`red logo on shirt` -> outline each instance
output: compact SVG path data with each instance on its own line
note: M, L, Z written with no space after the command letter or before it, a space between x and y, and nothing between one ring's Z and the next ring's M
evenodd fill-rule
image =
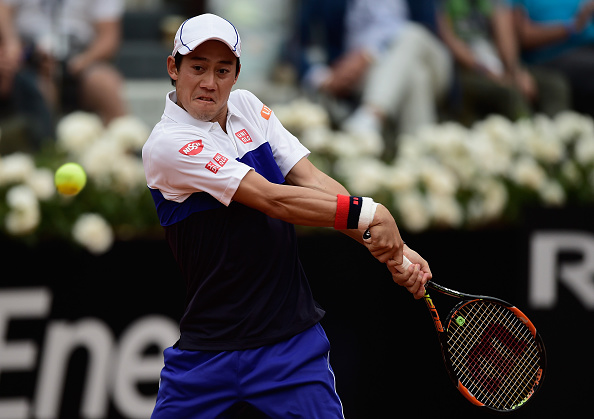
M252 142L252 140L248 132L244 129L243 129L238 132L235 133L235 134L239 140L243 142L245 144Z
M269 119L271 115L272 110L265 105L263 105L263 107L261 111L261 115L264 119L269 120Z
M223 166L227 163L228 159L228 158L218 153L214 156L213 160L221 167Z
M188 156L192 155L196 155L200 153L203 149L203 147L202 140L197 140L189 143L183 146L179 151L181 153Z
M217 164L212 161L209 161L205 167L209 170L215 174L217 173L220 168Z
M218 153L213 157L214 158L210 161L209 161L205 167L209 170L215 174L217 173L219 169L225 165L228 161L228 158Z

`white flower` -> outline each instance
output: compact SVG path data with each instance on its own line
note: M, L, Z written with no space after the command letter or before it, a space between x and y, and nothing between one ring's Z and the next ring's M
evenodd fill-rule
M285 127L292 132L299 132L305 129L322 126L329 126L329 116L327 112L323 107L304 98L299 98L285 105L280 105L274 106L274 112L277 117Z
M84 167L88 177L94 180L99 187L107 188L111 186L112 178L111 176L120 159L121 155L125 154L125 151L119 143L108 137L103 136L94 143L90 145L80 157L80 164Z
M381 135L375 132L363 133L365 134L357 133L348 133L347 135L351 137L354 149L356 150L358 155L379 156L384 150L384 143L383 139Z
M575 146L575 157L578 162L583 165L594 164L594 135L584 135L579 138Z
M110 249L113 243L114 239L113 231L107 222L100 215L92 213L87 213L79 216L73 227L72 234L75 241L83 246L91 252L91 253L98 254L104 253Z
M436 223L442 226L452 227L456 227L460 226L464 218L462 209L454 196L435 193L429 193L427 199L431 216Z
M6 217L5 222L6 229L10 234L19 235L30 233L39 225L40 219L40 214L39 203L32 189L25 185L19 185L13 187L8 190L6 197L7 204L10 210Z
M474 131L470 137L468 143L469 159L466 161L454 166L456 170L464 175L463 179L467 183L476 177L477 172L498 175L505 173L509 169L512 158L513 151L509 144L504 142L500 142L480 131Z
M560 184L555 181L551 180L544 183L540 189L539 193L542 199L546 204L559 206L565 203L566 195L564 190Z
M394 203L397 208L404 226L406 228L412 232L417 232L422 231L428 228L430 224L430 214L428 205L421 193L416 190L394 194Z
M150 133L148 127L140 120L136 117L131 115L126 115L112 120L107 127L105 135L120 143L124 149L137 151L141 150Z
M591 118L585 116L573 111L564 111L555 116L554 121L556 128L556 132L558 137L562 142L566 143L575 139L583 135L589 135L594 134L594 125Z
M0 158L0 186L15 183L21 183L27 180L27 179L35 170L35 164L33 159L30 155L20 152L16 152L4 157Z
M398 137L399 144L398 147L398 159L413 161L423 156L427 153L427 149L426 144L421 141L416 137L410 134L403 134Z
M142 160L136 157L129 155L121 155L117 161L113 166L112 174L113 178L114 186L119 192L123 194L130 193L136 190L144 191L144 187L146 187L146 179Z
M15 235L25 235L34 231L38 226L41 218L39 208L23 211L11 211L6 215L5 222L5 226L8 233Z
M479 178L474 182L473 187L475 194L468 204L467 211L469 221L474 222L486 222L500 217L504 211L508 201L508 195L507 190L501 182L493 178Z
M21 211L26 211L33 207L38 206L38 201L33 190L29 186L23 185L17 185L19 186L14 186L9 189L6 195L6 201L9 207Z
M459 187L457 179L451 171L432 159L423 159L418 164L420 167L420 177L429 191L436 194L447 195L453 195Z
M337 172L342 178L346 179L348 185L351 193L368 196L377 193L381 187L385 178L385 164L378 160L368 157L359 159L342 159L337 162L336 167Z
M523 156L517 161L511 171L511 178L518 184L538 191L542 186L546 179L546 174L541 166L530 156Z
M356 159L362 155L360 148L360 146L357 142L356 138L351 135L347 133L341 132L334 133L331 141L328 145L329 151L334 155L340 158Z
M329 128L322 126L318 126L305 129L300 136L300 139L303 145L313 152L321 152L328 151L332 142L334 138L333 134Z
M77 111L63 117L59 122L56 128L57 146L61 149L75 156L79 156L83 152L96 140L100 137L104 130L103 124L98 115L81 111Z
M573 185L578 185L581 183L582 179L578 166L573 160L568 160L562 164L561 169L561 173L564 179L568 181Z
M44 168L40 168L36 170L27 178L26 183L34 192L36 197L40 200L48 200L54 195L56 190L54 182L54 173L50 169Z
M388 190L395 191L406 191L416 186L418 177L418 171L405 162L400 164L385 168L385 178L382 183Z
M526 151L536 159L550 164L559 162L565 157L565 143L561 141L556 131L555 126L549 118L539 115L533 119L534 127L533 133L525 138L525 143Z

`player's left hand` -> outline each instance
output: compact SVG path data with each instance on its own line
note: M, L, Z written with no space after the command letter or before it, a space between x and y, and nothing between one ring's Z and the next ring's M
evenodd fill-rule
M405 270L401 264L399 264L394 260L390 260L386 263L389 270L392 274L394 282L404 287L412 294L415 299L419 299L423 297L425 293L425 284L432 278L432 274L428 264L419 254L405 245L404 255L413 263Z

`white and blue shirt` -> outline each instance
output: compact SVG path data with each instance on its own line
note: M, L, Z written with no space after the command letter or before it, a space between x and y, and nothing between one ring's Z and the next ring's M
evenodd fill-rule
M271 217L231 200L243 177L253 169L272 183L282 184L292 167L310 153L293 135L284 128L272 111L250 92L236 89L229 98L225 133L218 124L196 120L176 104L176 93L167 94L165 111L143 148L143 160L147 182L155 202L159 219L187 286L186 309L180 325L181 331L180 348L192 350L235 350L253 348L287 339L317 323L325 313L314 301L298 256L297 240L293 225Z

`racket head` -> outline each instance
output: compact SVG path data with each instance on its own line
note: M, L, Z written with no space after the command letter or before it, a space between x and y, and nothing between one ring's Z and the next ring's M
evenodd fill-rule
M546 350L541 337L526 315L507 302L489 297L482 297L463 301L453 308L444 324L444 330L440 335L443 356L449 375L457 389L473 404L500 412L510 412L524 406L536 393L541 386L546 368Z

